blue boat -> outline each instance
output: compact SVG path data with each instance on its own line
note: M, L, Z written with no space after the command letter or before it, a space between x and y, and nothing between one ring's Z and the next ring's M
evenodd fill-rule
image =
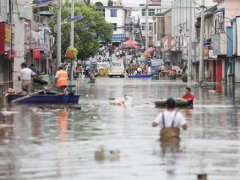
M150 74L138 74L134 75L128 75L129 78L150 78L153 76Z
M65 95L51 94L38 94L19 101L16 103L24 103L41 104L45 104L43 103L50 104L78 104L79 102L80 95L72 94ZM11 102L20 98L24 97L26 95L16 94L9 94L7 97L7 101L10 102Z

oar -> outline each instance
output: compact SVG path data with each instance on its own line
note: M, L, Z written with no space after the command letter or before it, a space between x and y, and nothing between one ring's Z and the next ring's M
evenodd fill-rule
M10 102L14 103L27 99L42 92L45 90L41 90L39 91L25 95L25 96L18 98Z

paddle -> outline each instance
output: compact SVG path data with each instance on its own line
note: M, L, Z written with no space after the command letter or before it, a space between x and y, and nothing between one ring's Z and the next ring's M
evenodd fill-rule
M25 96L18 98L10 102L14 103L27 99L42 92L45 90L41 90L39 91L25 95Z

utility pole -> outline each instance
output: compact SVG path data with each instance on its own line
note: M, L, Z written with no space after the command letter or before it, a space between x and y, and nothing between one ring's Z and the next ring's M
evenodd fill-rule
M204 80L204 27L205 29L204 22L204 14L205 0L202 0L201 13L201 22L200 37L200 59L199 74L199 82L203 82Z
M57 10L58 8L57 15L57 65L60 65L61 63L61 0L58 0L57 5Z
M72 19L71 24L70 40L70 46L74 47L74 22ZM74 0L71 0L71 20L74 16ZM71 82L73 79L73 59L71 59Z
M71 21L71 26L70 41L70 46L73 46L74 48L74 21ZM74 0L71 0L71 18L75 17L74 16Z
M192 69L192 27L193 29L192 22L192 4L193 0L190 0L189 13L189 40L188 47L189 45L188 50L188 83L192 82L191 81Z
M145 15L145 44L146 58L148 61L148 20L149 16L148 11L149 0L146 0L146 4Z

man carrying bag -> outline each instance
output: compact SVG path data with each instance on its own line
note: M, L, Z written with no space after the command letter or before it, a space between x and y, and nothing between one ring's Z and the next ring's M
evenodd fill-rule
M181 127L185 130L187 130L187 125L186 121L184 117L181 112L175 111L175 109L176 103L174 99L170 98L166 101L166 109L165 111L158 114L158 115L152 123L152 127L160 126L161 127L160 136L160 140L163 142L176 143L180 141L180 136L179 138L180 133L180 129Z

